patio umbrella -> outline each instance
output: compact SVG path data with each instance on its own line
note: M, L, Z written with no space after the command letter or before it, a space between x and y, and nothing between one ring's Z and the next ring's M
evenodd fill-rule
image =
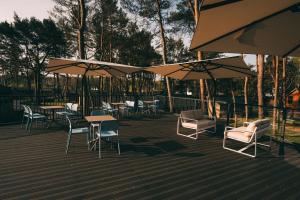
M283 56L300 56L300 28L299 24L300 18L300 0L226 0L205 0L200 12L198 23L190 46L190 50L195 50L234 53L240 53L261 54Z
M300 56L300 28L299 24L300 18L300 0L245 0L241 1L237 0L206 0L200 13L198 23L191 44L190 49L197 49L202 51L206 51L238 53L263 54L286 57L287 56ZM285 124L286 114L286 110L284 107L283 112L283 124ZM282 135L282 141L284 141L285 128L283 128ZM280 150L280 154L284 154L283 150ZM282 148L284 143L281 143Z
M133 66L114 63L98 61L88 60L84 60L76 59L78 60L68 59L58 58L54 58L49 60L49 63L46 69L47 72L60 73L75 75L97 76L112 77L120 77L125 75L128 74L140 71L143 68Z
M241 56L236 56L232 57L227 57L211 59L190 62L170 64L149 67L144 70L151 72L176 79L183 80L190 80L209 79L213 80L214 85L213 106L213 114L215 114L215 107L216 85L216 79L233 78L237 78L251 76L255 75L246 64Z
M76 59L78 60L71 59L57 58L53 58L49 60L49 63L46 69L47 72L60 73L65 74L78 75L82 75L83 77L90 76L116 77L119 77L124 76L127 74L134 73L139 71L143 69L142 68L133 66L114 63L98 61ZM85 102L85 96L84 94L82 95L83 101L83 108L85 108L86 107ZM84 110L83 115L85 114L85 109L82 110Z
M167 76L175 79L184 80L214 79L233 78L237 78L242 77L251 76L255 75L246 64L241 56L236 56L232 57L227 57L211 59L189 62L170 64L149 67L144 70L162 75L163 76Z

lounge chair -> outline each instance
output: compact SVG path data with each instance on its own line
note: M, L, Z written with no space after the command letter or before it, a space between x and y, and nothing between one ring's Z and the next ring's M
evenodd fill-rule
M260 119L262 120L258 120L251 122L245 122L242 127L232 128L234 127L225 127L223 143L223 148L228 150L248 156L252 157L256 157L257 153L257 145L265 146L270 148L270 144L268 145L261 143L257 142L258 139L262 137L271 126L270 121L269 119ZM229 139L237 141L248 144L248 145L240 149L236 150L232 148L227 147L226 144L227 139ZM254 146L254 154L246 153L244 151L251 147ZM270 143L271 141L271 136L270 138Z
M203 114L201 110L189 110L187 111L182 111L179 118L178 117L177 130L177 135L179 135L190 138L194 139L198 139L198 134L202 133L207 131L212 132L207 129L214 128L214 134L216 131L216 119L214 118L210 118L207 116ZM186 134L180 133L180 128L182 127L186 129L192 129L196 131L190 134Z

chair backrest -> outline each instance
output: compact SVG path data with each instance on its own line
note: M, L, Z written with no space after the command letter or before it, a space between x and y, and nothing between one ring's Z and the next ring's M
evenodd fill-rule
M102 102L102 106L103 108L107 108L107 103L103 101Z
M200 120L204 118L203 112L200 110L188 110L186 111L181 111L180 117L181 116L183 118L188 118L188 119L182 119L182 122L187 122L191 120L187 120L189 119L198 120Z
M160 101L158 100L154 100L153 104L155 108L159 108L159 105Z
M250 132L256 132L256 134L257 138L261 137L267 129L268 130L271 126L270 119L260 119L249 123L246 130Z
M26 106L27 108L28 113L31 117L33 114L33 112L31 108L29 107L31 106Z
M24 110L24 114L29 114L28 106L26 105L22 105L22 106Z
M110 103L106 103L106 108L108 109L112 109L112 105L111 107Z
M78 110L79 105L76 103L74 104L72 104L71 109L71 111L73 111L77 112Z
M125 105L129 107L134 107L134 101L125 101Z
M69 125L69 133L72 133L72 122L69 117L68 115L65 115Z
M66 103L65 108L67 110L72 110L72 107L73 103Z
M138 101L138 106L143 106L144 105L143 101L139 100Z
M100 132L103 131L117 131L119 126L118 121L116 120L108 120L110 121L105 121L101 122L99 129L100 127Z
M105 112L102 110L95 110L91 111L90 115L91 113L91 116L100 116L105 115Z

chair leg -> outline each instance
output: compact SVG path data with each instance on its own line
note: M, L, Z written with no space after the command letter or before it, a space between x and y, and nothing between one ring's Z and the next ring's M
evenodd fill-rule
M31 134L31 130L33 121L33 119L30 119L29 124L29 128L28 126L29 132L29 134Z
M87 134L86 132L86 141L88 148L88 152L90 149L90 140L91 136L90 138L91 133L90 135L91 131L91 128Z
M101 137L99 137L99 158L102 158L101 153Z
M28 131L29 124L29 120L31 119L27 118L27 121L25 126L25 130Z
M71 133L68 133L68 136L66 148L66 154L68 154L68 150L70 145L71 139Z
M117 139L118 143L118 153L120 156L120 145L119 138Z
M23 115L21 123L21 128L23 128L24 119L24 115Z

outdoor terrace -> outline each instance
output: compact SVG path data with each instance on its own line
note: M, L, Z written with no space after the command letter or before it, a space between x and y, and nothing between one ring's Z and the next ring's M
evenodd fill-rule
M50 129L34 128L30 136L18 125L0 126L0 199L256 199L260 198L269 199L299 199L300 171L300 160L299 153L293 147L286 147L286 154L285 158L278 157L278 146L274 141L271 152L266 149L260 149L258 153L259 157L254 159L222 149L222 136L223 126L219 125L217 134L202 134L197 141L181 137L176 135L176 116L165 114L158 119L122 120L120 129L121 151L120 157L113 149L108 147L103 150L103 159L99 159L97 152L87 151L84 135L75 135L68 156L65 155L65 147L67 135L65 130L58 126Z

